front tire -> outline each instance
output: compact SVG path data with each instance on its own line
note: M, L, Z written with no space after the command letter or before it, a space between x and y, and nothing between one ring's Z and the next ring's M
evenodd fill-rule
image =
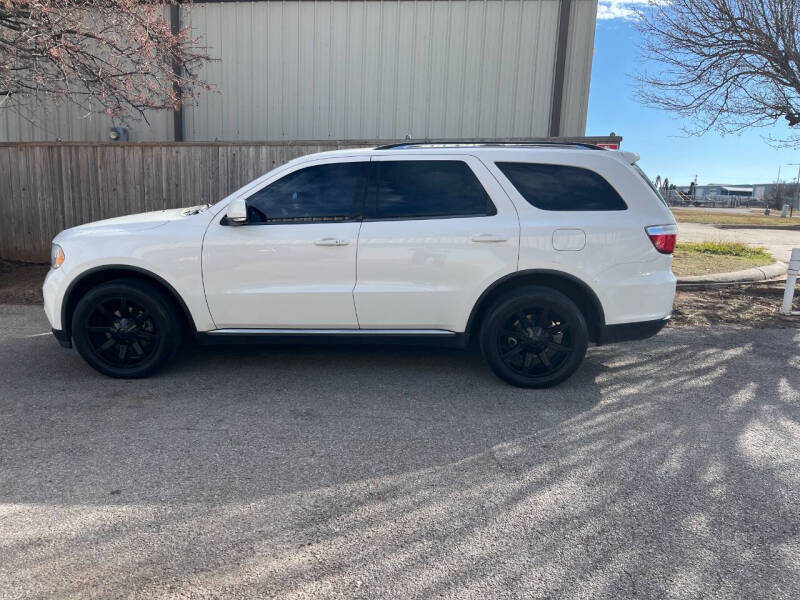
M99 285L88 292L79 300L74 312L72 322L72 334L76 348L82 357L97 371L115 378L140 378L149 376L162 368L175 353L181 338L181 319L172 302L157 288L145 282L133 279L120 279Z
M588 343L588 331L584 316L572 300L560 292L545 287L529 286L514 291L501 298L490 308L483 321L480 333L481 348L483 355L496 375L512 385L528 388L547 388L563 382L577 370L584 358Z

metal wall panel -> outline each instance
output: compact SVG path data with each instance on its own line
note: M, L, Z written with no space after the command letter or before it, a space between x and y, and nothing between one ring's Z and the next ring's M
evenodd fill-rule
M558 18L558 0L352 1L324 2L311 1L196 3L191 8L191 24L221 61L210 64L203 74L218 87L216 92L202 94L184 113L187 140L302 140L309 139L510 137L544 136L548 133ZM581 30L570 35L565 109L565 134L580 135L584 131L588 98L588 77L590 73L596 0L574 0L572 20Z
M113 126L126 125L103 114L88 113L69 103L63 102L58 104L48 101L44 101L22 113L0 107L0 142L75 141L109 141L109 129ZM145 120L139 120L129 123L129 141L137 142L168 141L173 140L173 122L172 111L147 111ZM169 12L168 8L164 8L164 14L167 19Z
M587 111L594 45L597 5L597 0L573 0L571 8L567 52L565 84L562 109L561 128L561 135L570 136L585 135Z
M182 21L191 25L218 60L205 66L201 75L218 89L200 94L183 111L185 141L239 141L501 137L548 136L558 27L559 0L374 0L282 1L196 3L182 6ZM585 127L597 0L572 0L561 135L583 135ZM104 116L84 116L68 106L37 114L38 128L12 112L0 109L0 141L106 141L111 120ZM173 139L172 112L165 111L129 124L130 141L169 141Z
M44 102L33 110L24 114L0 108L0 142L71 141L109 141L109 127L122 125L103 114L87 114L73 105L64 103L57 105L48 102ZM142 120L129 124L129 140L139 142L162 141L171 141L173 137L172 111L151 111L147 117L149 124Z

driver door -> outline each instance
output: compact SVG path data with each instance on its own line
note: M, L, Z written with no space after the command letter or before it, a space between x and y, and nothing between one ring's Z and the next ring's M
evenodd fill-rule
M272 180L246 198L248 217L246 224L235 225L218 215L208 228L203 245L203 277L208 306L217 328L276 329L358 329L358 323L353 300L356 272L356 250L363 209L365 182L370 157L357 157L304 163Z

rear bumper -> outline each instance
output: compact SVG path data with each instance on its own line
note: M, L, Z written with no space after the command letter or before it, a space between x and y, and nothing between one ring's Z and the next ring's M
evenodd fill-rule
M52 332L61 346L65 348L72 348L71 336L64 331L56 329L52 329Z
M644 263L640 262L621 265L617 268L602 273L602 278L594 284L594 289L601 291L605 289L605 293L598 293L604 309L606 323L620 324L625 323L641 323L663 319L671 314L676 291L676 279L668 265L660 264L662 259L671 260L667 255L652 263Z
M645 339L654 336L664 328L669 321L669 318L630 323L611 325L606 325L602 330L598 344L608 344Z

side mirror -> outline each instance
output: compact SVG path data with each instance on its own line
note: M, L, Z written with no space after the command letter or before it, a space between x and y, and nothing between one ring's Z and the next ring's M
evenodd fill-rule
M226 215L229 222L234 225L246 224L248 216L246 202L244 198L237 198L230 203L227 208Z

